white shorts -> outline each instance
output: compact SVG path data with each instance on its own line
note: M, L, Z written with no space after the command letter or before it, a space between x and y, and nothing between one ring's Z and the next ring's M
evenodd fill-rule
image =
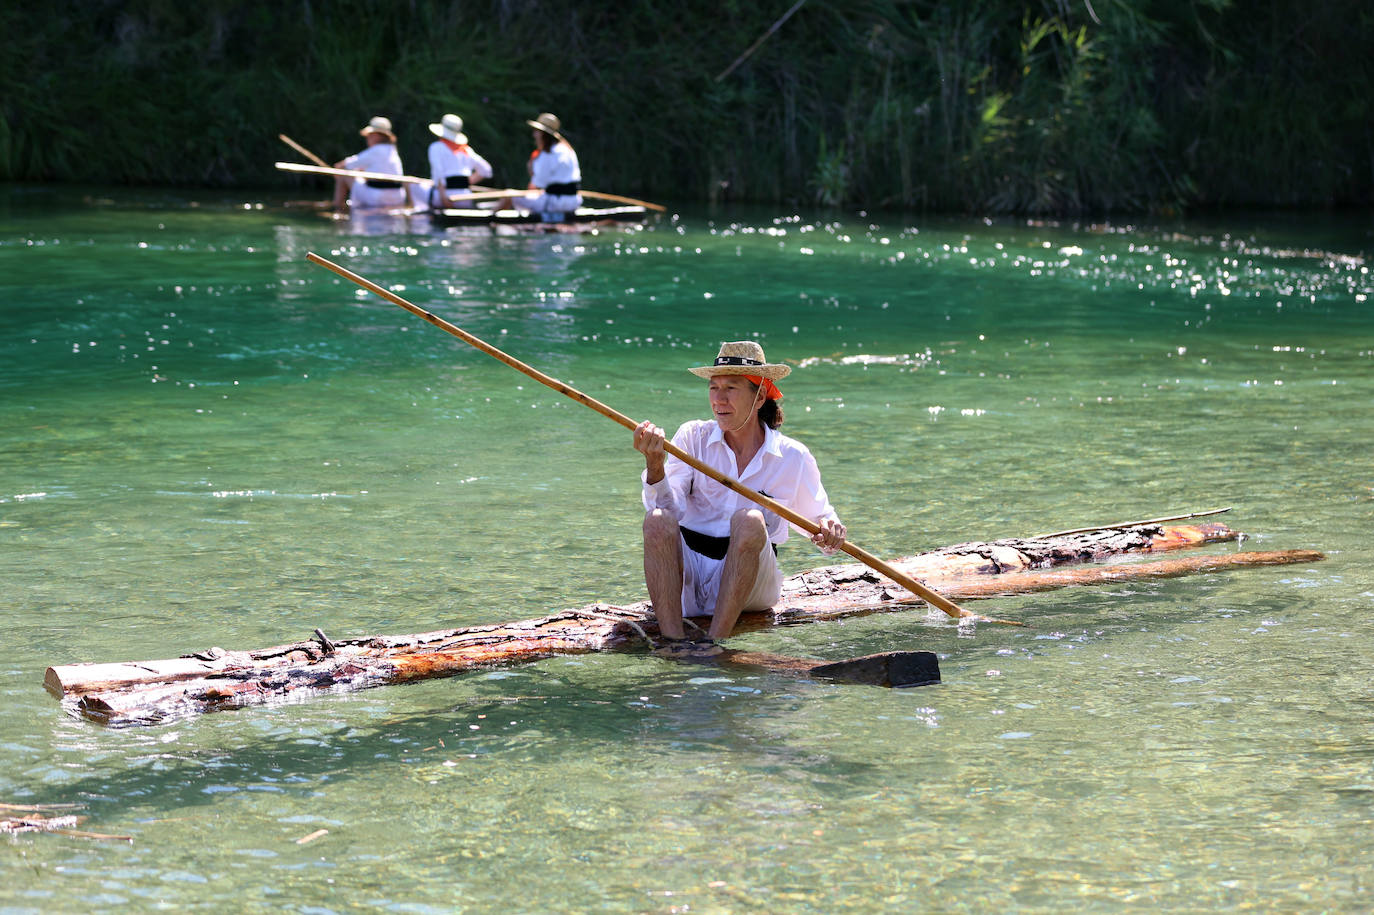
M579 208L583 202L582 195L553 195L545 193L540 193L534 196L520 196L512 198L512 203L520 209L531 212L546 213L562 213L571 212Z
M350 203L353 207L366 209L388 207L400 208L408 205L409 195L405 187L391 188L376 188L366 184L362 179L354 181L350 190Z
M683 562L682 610L685 617L712 616L716 605L725 559L712 559L693 550L680 537ZM766 541L760 552L758 573L753 586L742 607L744 611L769 609L781 598L783 576L772 544Z

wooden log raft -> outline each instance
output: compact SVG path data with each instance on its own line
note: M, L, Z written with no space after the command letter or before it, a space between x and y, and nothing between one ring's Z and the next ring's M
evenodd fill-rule
M317 629L314 639L247 652L213 648L170 660L60 665L47 669L45 685L70 713L113 726L150 724L210 711L459 674L470 670L533 661L554 655L629 648L658 638L650 604L641 602L622 607L600 603L535 619L414 634L366 636L333 640ZM1234 540L1240 536L1220 523L1169 526L1157 525L1073 532L1066 535L960 544L892 562L903 573L926 580L953 599L981 598L1092 583L1172 576L1247 566L1315 562L1325 557L1319 552L1303 550L1215 554L1154 562L1060 569L1055 567ZM862 565L844 564L807 571L787 578L779 605L769 611L742 614L736 632L873 613L909 610L924 603ZM728 650L707 663L761 667L802 676L826 677L825 663ZM923 659L895 659L893 669L919 667Z

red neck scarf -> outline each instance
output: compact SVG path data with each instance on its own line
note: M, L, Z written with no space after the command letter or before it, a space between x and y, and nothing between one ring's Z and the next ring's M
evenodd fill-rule
M453 153L467 153L470 148L467 144L459 144L441 136L441 140Z

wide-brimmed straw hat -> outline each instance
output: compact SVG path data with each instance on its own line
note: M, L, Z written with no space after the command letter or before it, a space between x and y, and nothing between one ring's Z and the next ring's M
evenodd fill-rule
M560 133L561 125L559 118L552 114L546 112L538 115L536 119L527 121L529 126L547 133L559 140L563 142L564 138Z
M389 119L385 117L378 116L372 118L366 126L360 130L360 135L366 136L370 133L378 133L386 135L395 143L396 137Z
M461 145L467 143L467 138L463 131L463 119L455 114L445 114L440 123L433 123L429 125L430 131L437 136Z
M708 378L719 375L756 375L774 381L784 378L791 372L791 367L784 364L767 363L762 346L752 341L722 342L719 353L713 364L708 366L691 367L687 370L699 377Z

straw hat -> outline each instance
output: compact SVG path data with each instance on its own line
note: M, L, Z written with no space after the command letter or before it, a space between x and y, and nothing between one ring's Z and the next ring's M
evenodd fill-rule
M389 119L385 117L378 116L372 118L366 126L360 130L360 135L365 136L371 133L378 133L383 134L389 137L394 144L396 137L392 129L392 125Z
M563 142L564 138L560 133L561 125L559 118L548 112L539 114L536 119L527 121L529 126L547 133L559 140Z
M467 138L463 131L463 119L455 114L444 114L441 123L433 123L429 125L430 132L439 137L461 145L467 143Z
M707 378L719 375L756 375L772 381L780 380L790 374L792 368L788 365L768 363L760 345L751 341L723 342L713 365L688 368L690 372L700 377Z

